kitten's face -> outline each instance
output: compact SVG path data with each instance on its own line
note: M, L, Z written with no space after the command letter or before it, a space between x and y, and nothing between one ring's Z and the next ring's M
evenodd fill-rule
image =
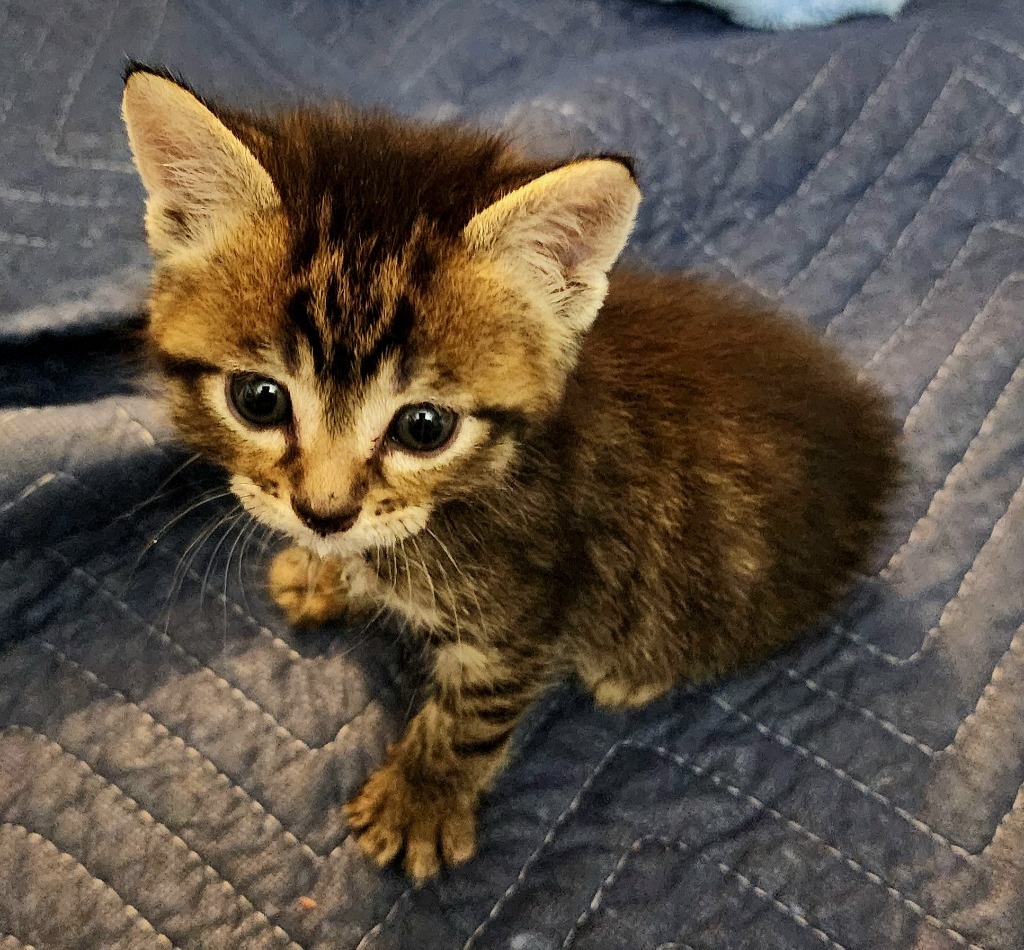
M176 418L183 433L230 472L233 489L253 515L321 552L352 553L392 544L423 529L435 505L494 486L514 458L519 431L555 405L562 381L559 344L531 316L529 301L516 296L486 267L454 252L422 286L410 278L409 263L416 251L380 262L368 284L360 286L346 269L344 248L320 254L298 274L292 268L287 220L274 216L232 234L226 245L168 269L157 278L152 309L152 332L157 348L180 362L184 375L168 365Z
M425 529L437 506L495 488L513 465L522 434L556 409L582 333L595 316L606 286L605 275L627 236L639 194L626 167L612 159L577 163L543 176L482 208L469 207L456 232L414 208L389 233L375 232L372 202L360 229L345 185L318 193L313 213L300 214L250 150L189 92L165 78L141 72L128 77L124 110L136 160L149 194L147 225L157 261L151 304L151 340L167 372L175 420L186 438L229 471L233 490L253 515L322 554L352 555L397 544ZM347 186L372 190L374 182L350 181Z

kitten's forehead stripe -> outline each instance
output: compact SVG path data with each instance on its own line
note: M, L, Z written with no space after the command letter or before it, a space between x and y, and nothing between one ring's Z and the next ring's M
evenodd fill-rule
M325 308L324 313L326 326L332 329L340 325L343 317L340 296L341 292L338 274L332 272L328 279L325 291Z
M370 350L362 358L359 365L360 375L363 381L367 381L377 374L383 359L400 351L408 346L413 327L414 311L411 301L404 295L397 300L390 323L386 326L381 327L380 334Z
M308 270L320 247L319 229L311 223L305 226L294 229L294 236L291 265L294 272L300 273Z
M299 364L298 347L307 344L312 356L314 373L321 379L344 385L365 384L374 378L387 358L399 355L399 382L409 367L411 356L408 350L416 316L415 307L409 297L399 289L396 298L381 287L380 266L367 279L360 281L357 274L339 273L341 265L324 260L318 268L316 258L310 271L303 279L306 283L293 292L285 307L294 331L286 343L285 360L293 371Z
M309 288L301 288L292 295L287 304L287 313L292 322L294 328L308 344L313 360L314 370L319 374L323 372L327 364L324 342L313 313L314 297Z
M420 289L426 288L438 267L438 261L434 250L427 241L419 240L410 248L409 257L409 278L410 284Z

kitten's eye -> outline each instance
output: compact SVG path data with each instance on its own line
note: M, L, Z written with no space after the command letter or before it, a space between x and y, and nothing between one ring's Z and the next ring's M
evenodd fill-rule
M291 408L289 396L285 387L272 379L249 373L242 373L230 377L228 383L229 398L234 409L241 419L252 426L262 428L278 426L290 419Z
M395 416L391 423L388 434L390 439L409 451L424 453L439 449L450 439L455 428L457 417L451 410L430 404L421 404L403 407Z

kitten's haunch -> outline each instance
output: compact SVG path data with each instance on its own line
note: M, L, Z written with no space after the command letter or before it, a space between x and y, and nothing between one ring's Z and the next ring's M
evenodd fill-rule
M126 78L123 108L133 154L148 195L146 227L155 260L149 333L181 435L229 472L232 488L252 514L294 541L270 566L270 591L294 624L311 624L387 610L402 619L430 656L431 696L346 811L364 851L383 864L402 854L407 873L421 880L472 855L478 802L500 768L513 728L536 695L573 671L604 707L642 705L685 680L705 680L776 651L822 617L866 564L899 472L896 431L879 396L802 327L714 285L683 276L612 269L629 235L640 197L629 160L606 156L557 162L525 159L495 135L449 126L421 126L340 106L255 115L207 103L166 73L133 64Z

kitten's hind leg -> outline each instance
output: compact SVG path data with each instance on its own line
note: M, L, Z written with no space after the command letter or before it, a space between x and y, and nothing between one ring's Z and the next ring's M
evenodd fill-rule
M591 657L586 658L578 657L575 664L578 676L593 696L596 705L606 709L619 710L641 707L658 698L675 686L678 678L649 670L648 675L642 675L637 671L626 671L616 664L603 662L599 659Z
M268 587L272 597L285 613L290 623L297 626L313 626L363 613L369 608L359 570L363 565L322 558L301 547L293 546L280 552L271 563L268 574Z

